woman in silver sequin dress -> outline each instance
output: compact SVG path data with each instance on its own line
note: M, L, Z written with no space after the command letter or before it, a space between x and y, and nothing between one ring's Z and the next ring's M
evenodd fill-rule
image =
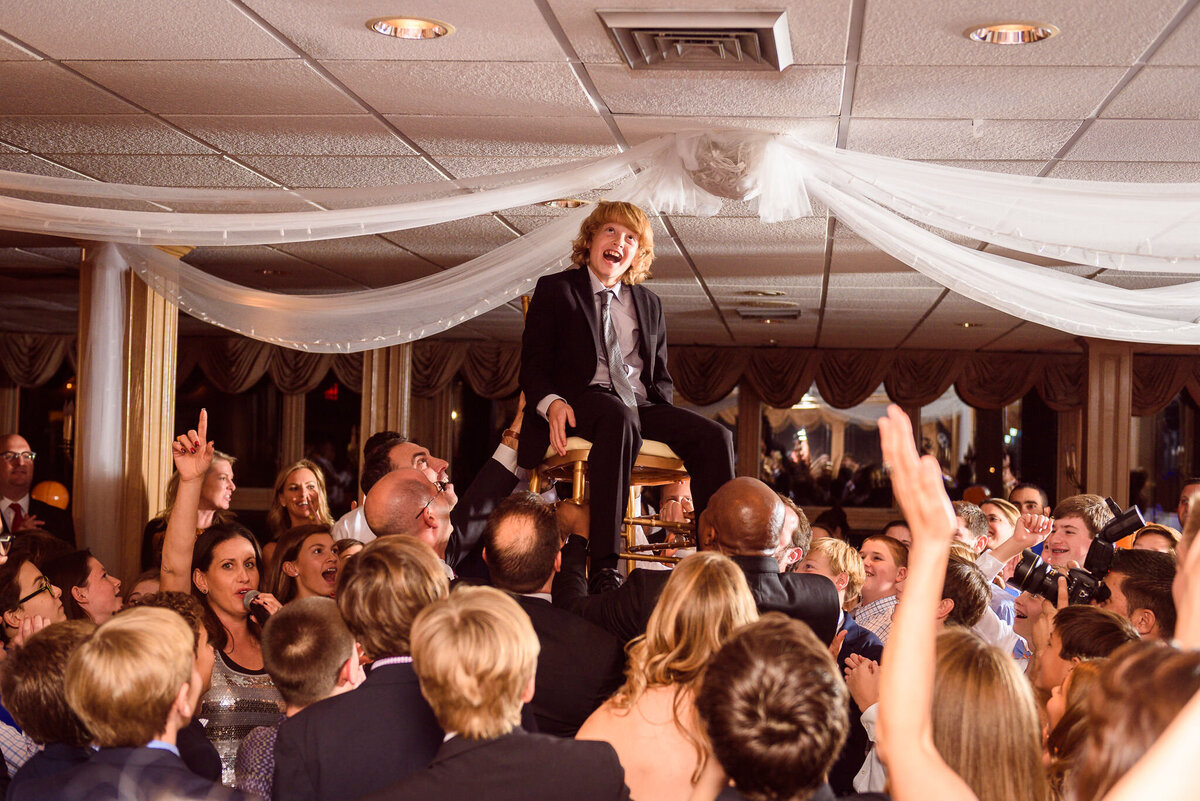
M204 696L199 714L207 735L222 758L222 782L232 786L237 748L242 738L257 726L272 725L282 717L284 702L263 667L259 623L252 618L243 600L250 591L259 589L261 554L257 541L247 529L233 522L210 527L197 538L194 523L201 487L213 454L213 444L206 441L207 417L202 410L197 428L173 442L173 454L180 479L176 502L168 523L164 546L161 579L162 590L191 591L204 606L209 639L217 654L210 691ZM281 607L273 596L261 593L250 602L273 614Z

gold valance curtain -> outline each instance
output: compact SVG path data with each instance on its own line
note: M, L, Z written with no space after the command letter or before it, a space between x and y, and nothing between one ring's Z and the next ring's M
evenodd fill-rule
M907 407L929 404L952 386L965 402L977 408L1001 408L1035 389L1049 407L1059 412L1080 408L1085 401L1087 368L1083 354L1045 354L1000 352L918 351L680 346L670 348L670 369L680 396L702 406L721 401L744 379L773 408L790 408L815 384L823 399L835 408L848 408L863 402L881 383L892 400ZM244 393L266 374L284 394L305 394L320 385L330 370L347 389L358 393L362 380L362 354L320 354L288 349L240 337L189 337L179 340L177 379L183 382L198 366L222 392ZM518 343L436 340L414 342L413 389L417 397L431 398L446 390L459 375L480 397L501 398L517 393L520 350ZM1132 411L1137 417L1157 413L1183 390L1200 404L1200 355L1134 355ZM76 364L76 340L72 335L7 334L0 338L0 370L14 385L29 389L48 383L66 361Z

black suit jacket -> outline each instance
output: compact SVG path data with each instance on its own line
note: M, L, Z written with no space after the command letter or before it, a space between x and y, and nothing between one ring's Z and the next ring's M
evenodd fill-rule
M29 782L38 782L58 775L89 761L93 750L86 746L74 746L63 743L52 743L46 745L43 750L35 754L18 769L9 784L11 793L24 794L24 790L17 789Z
M165 750L142 747L138 748L102 748L86 762L56 775L11 785L8 801L139 801L159 801L164 798L180 801L253 801L254 797L199 777L190 771L179 757Z
M602 333L587 268L574 268L539 279L526 316L522 344L520 384L531 409L550 393L560 395L569 403L589 386L604 351ZM659 297L642 285L626 286L621 291L628 291L633 300L639 329L639 351L643 364L641 379L651 403L672 403L673 383L668 371L665 322ZM530 469L541 462L549 443L548 423L537 412L526 415L519 447L519 465Z
M861 768L870 745L870 740L861 722L861 711L851 696L848 700L849 727L847 739L829 773L828 779L835 792L843 796L853 792L853 779ZM851 654L857 654L878 663L882 660L883 645L874 633L858 625L849 614L845 614L841 628L846 634L837 660L839 671L844 675L847 657Z
M585 568L587 541L573 534L562 550L562 567L552 587L555 605L569 610L605 629L624 643L644 632L651 613L669 576L669 571L633 570L621 588L596 595L588 595ZM779 611L808 624L823 642L831 643L837 631L839 611L837 592L829 578L812 574L780 574L775 558L763 556L730 556L742 570L760 612Z
M482 549L481 542L488 517L498 503L512 493L518 481L517 476L496 459L490 458L484 465L458 501L451 513L452 533L447 548L446 561L460 576L487 581L488 575L481 553Z
M32 498L30 502L29 513L40 519L44 523L42 530L75 546L76 538L72 516L68 510L63 510ZM0 514L0 522L3 526L4 533L11 533L7 522L4 517ZM12 502L5 499L0 501L6 507Z
M346 801L380 790L428 764L441 745L443 733L421 692L411 664L394 664L372 670L365 682L353 691L322 700L281 723L276 743L272 797L278 801Z
M530 734L517 729L511 733L491 740L471 740L455 737L443 744L428 767L362 801L510 801L623 801L630 798L623 771L613 747L606 743L563 739L541 734Z
M515 599L530 617L541 647L537 662L534 697L527 706L533 713L539 732L564 737L573 737L582 723L622 684L625 654L622 645L614 636L574 614L555 607L544 599L518 595Z

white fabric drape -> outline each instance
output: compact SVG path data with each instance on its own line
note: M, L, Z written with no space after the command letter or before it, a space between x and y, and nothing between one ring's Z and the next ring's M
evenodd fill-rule
M1083 336L1166 344L1200 344L1200 281L1185 280L1200 274L1200 239L1191 235L1200 219L1200 185L1094 183L1003 175L906 162L801 142L790 137L750 131L689 132L652 140L617 156L468 181L368 189L312 190L206 190L133 187L0 172L0 227L125 243L114 252L146 281L188 313L243 334L290 347L322 352L352 352L412 340L444 330L529 290L538 277L563 267L580 210L452 270L384 290L301 296L262 292L225 282L143 246L150 244L230 245L290 242L387 232L454 220L604 188L633 175L607 194L636 201L662 213L713 215L725 197L755 201L764 223L811 215L811 195L874 245L954 291L1019 318ZM931 231L931 227L1018 251L1094 268L1164 273L1171 286L1131 290L958 244ZM241 211L185 211L215 207Z
M104 527L120 519L124 477L123 413L125 408L124 387L124 348L126 336L126 292L127 270L114 245L105 244L87 250L85 265L90 271L89 327L84 339L80 363L80 384L86 391L79 409L76 489L73 506L75 516L85 537L84 545L90 545L103 563L113 565L121 564L119 537L113 536Z

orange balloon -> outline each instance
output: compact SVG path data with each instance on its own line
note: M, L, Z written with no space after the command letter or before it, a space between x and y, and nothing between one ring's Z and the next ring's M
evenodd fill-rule
M37 484L32 491L32 498L63 510L67 509L70 497L67 487L58 481L42 481Z

